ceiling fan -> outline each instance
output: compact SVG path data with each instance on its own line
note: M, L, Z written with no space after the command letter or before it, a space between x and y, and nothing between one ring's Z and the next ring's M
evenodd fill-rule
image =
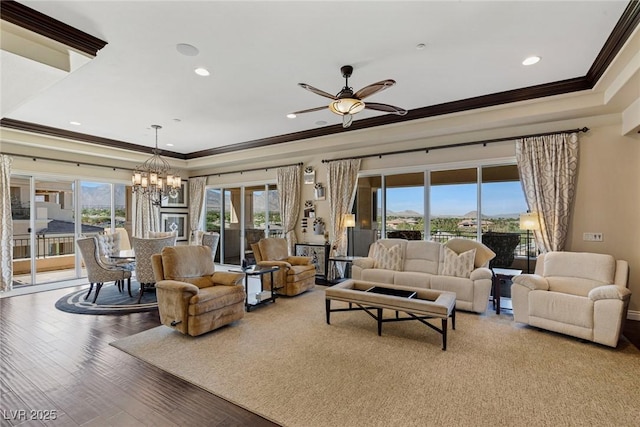
M379 103L365 103L362 100L376 93L395 85L396 81L389 79L374 83L367 86L354 93L352 88L349 87L348 80L351 76L354 68L348 64L340 68L342 75L345 79L345 85L337 95L333 95L304 83L299 83L299 86L309 91L332 100L328 107L330 111L343 117L343 128L348 128L351 124L353 119L353 115L361 111L365 108L399 115L403 115L407 114L407 110L391 105ZM313 108L299 111L292 113L293 115L323 110L326 106Z

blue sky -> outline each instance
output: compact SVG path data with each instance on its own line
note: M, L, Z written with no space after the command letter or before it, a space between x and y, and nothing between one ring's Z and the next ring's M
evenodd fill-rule
M431 187L431 215L462 215L477 209L476 200L478 187L474 184L460 184L458 185L440 185ZM520 183L516 181L484 184L482 188L482 210L485 215L514 214L528 211ZM423 187L411 187L409 188L392 188L387 190L387 208L392 211L412 210L424 214Z

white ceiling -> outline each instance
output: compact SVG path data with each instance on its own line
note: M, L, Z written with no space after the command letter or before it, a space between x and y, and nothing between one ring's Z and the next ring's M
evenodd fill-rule
M300 115L295 119L286 118L287 113L328 104L328 100L298 87L300 81L334 94L345 85L339 67L353 64L355 71L349 82L354 90L388 77L398 84L365 100L395 105L409 110L503 91L585 76L628 3L624 0L595 1L441 1L347 1L287 2L265 1L19 1L25 5L107 42L96 58L3 114L8 118L146 146L154 146L152 124L160 124L159 147L184 154L342 123L341 118L326 110ZM175 49L178 43L188 43L200 49L197 56L184 56ZM537 65L525 67L520 62L530 54L543 57ZM199 77L192 71L201 65L212 71L210 77ZM355 120L385 114L367 110L355 116ZM3 94L11 83L2 79ZM420 50L415 47L422 42L426 47Z

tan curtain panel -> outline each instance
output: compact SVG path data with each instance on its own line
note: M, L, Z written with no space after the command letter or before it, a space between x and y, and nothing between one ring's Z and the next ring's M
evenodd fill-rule
M348 159L350 160L333 161L328 163L327 181L328 193L330 204L330 239L333 243L331 253L333 255L345 255L347 252L347 239L346 228L344 225L344 216L351 212L356 190L358 173L361 161L360 159ZM329 277L334 278L342 275L342 265L336 266L337 263L331 263L332 271L329 272Z
M155 232L160 231L160 210L159 206L154 206L150 201L148 197L141 196L134 194L133 200L135 212L134 218L133 231L135 237L143 238L147 238L150 231L154 231Z
M289 249L289 253L293 253L293 249L298 240L295 229L300 211L302 195L301 192L301 165L295 165L277 168L277 185L282 223L283 231L283 236L287 241Z
M542 252L559 251L564 249L567 236L571 212L570 208L575 194L575 182L578 160L578 133L561 133L520 139L516 140L516 157L521 181L529 211L538 213L540 221L540 231L533 231L537 246Z
M207 178L205 177L189 178L189 217L190 229L189 244L193 244L193 242L196 237L196 233L200 228L205 200L205 191Z
M10 180L12 162L12 158L4 154L0 154L0 244L0 291L11 291L13 287L13 225L11 207Z

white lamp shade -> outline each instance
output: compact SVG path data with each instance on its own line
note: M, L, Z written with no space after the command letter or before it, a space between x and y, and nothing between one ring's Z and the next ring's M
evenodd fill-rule
M520 229L525 230L538 230L540 229L538 213L534 212L528 212L520 214Z
M365 108L364 102L354 98L343 98L334 101L330 103L329 108L333 113L340 115L351 114L355 114L361 111Z
M355 227L355 215L353 214L345 214L344 217L344 226L347 227Z

